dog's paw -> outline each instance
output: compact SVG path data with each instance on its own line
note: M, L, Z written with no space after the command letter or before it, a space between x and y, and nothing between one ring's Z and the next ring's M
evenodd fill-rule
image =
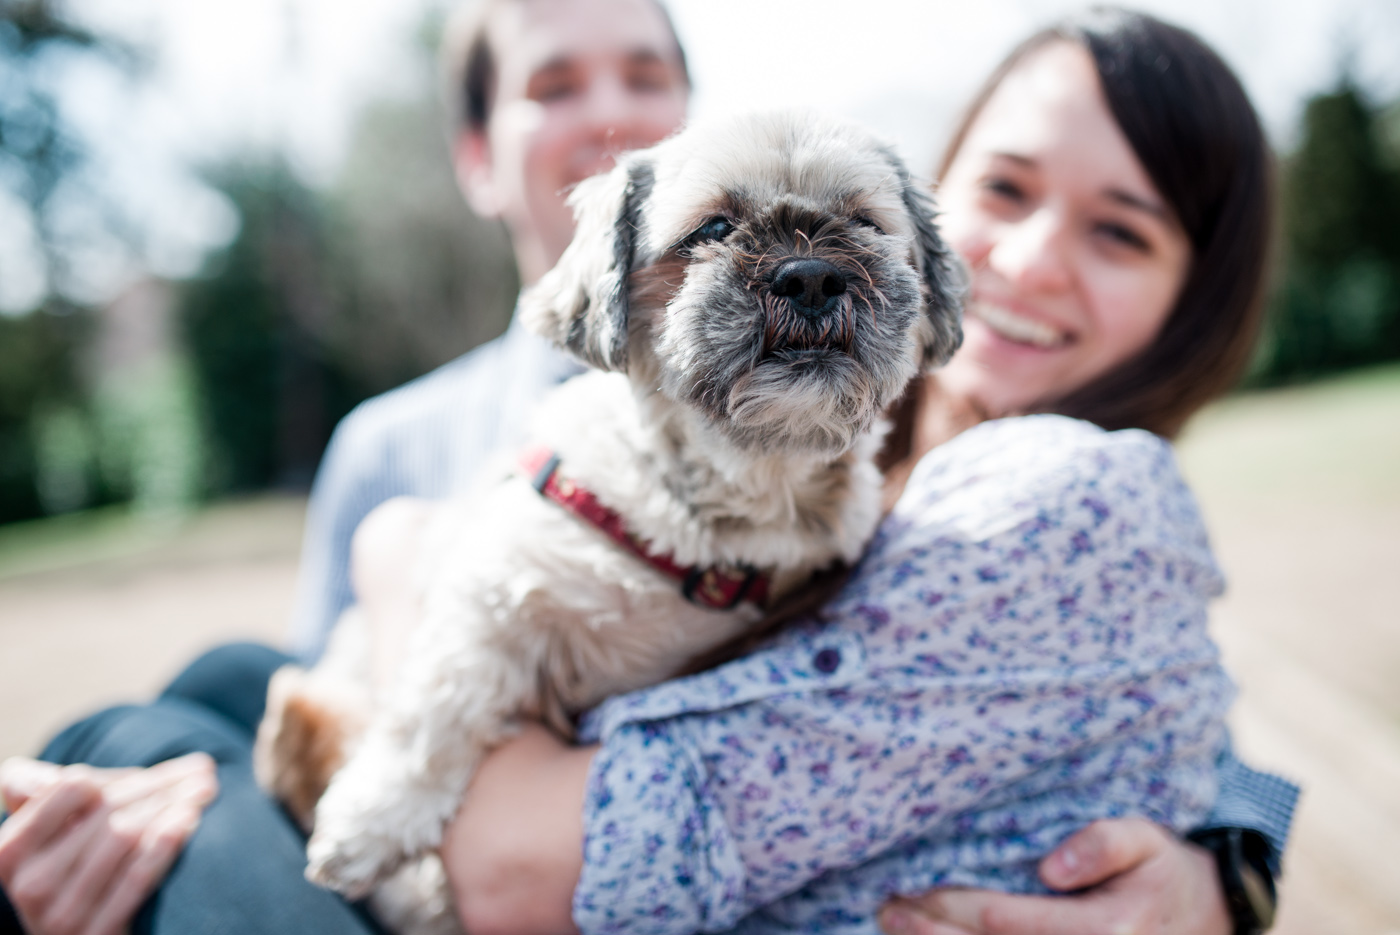
M255 779L263 790L280 799L285 775L297 767L302 745L295 714L288 718L289 701L302 693L308 677L307 671L299 666L288 664L275 671L269 682L263 717L258 726L253 751L253 768Z
M355 739L362 730L364 719L350 699L347 691L292 664L276 670L269 684L265 715L258 728L253 753L254 775L262 788L283 804L305 830L311 830L314 809L336 771L342 766Z
M337 891L353 901L367 896L377 883L386 878L403 863L407 856L397 842L371 835L361 834L349 837L335 837L318 830L310 839L307 850L308 864L305 873L306 878L317 885Z

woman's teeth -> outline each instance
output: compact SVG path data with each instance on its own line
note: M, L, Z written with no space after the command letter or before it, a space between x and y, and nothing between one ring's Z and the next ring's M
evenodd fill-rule
M974 303L967 309L970 315L979 319L1004 338L1016 342L1047 349L1056 348L1068 342L1068 335L1046 323L1019 315L1000 306L983 303Z

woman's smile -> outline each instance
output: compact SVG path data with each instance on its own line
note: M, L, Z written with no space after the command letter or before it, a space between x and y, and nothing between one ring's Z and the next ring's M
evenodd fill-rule
M1004 303L993 300L974 298L964 310L969 323L969 330L975 327L971 322L979 323L996 338L1018 346L1036 350L1047 351L1060 349L1074 341L1074 335L1070 331L1040 318L1031 316L1016 310Z

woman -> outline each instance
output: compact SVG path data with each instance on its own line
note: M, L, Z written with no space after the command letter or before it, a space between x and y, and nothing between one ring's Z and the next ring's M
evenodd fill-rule
M1006 420L974 428L982 420L1020 413L1053 412L1084 417L1107 429L1142 427L1166 436L1237 375L1255 331L1267 221L1267 156L1255 117L1229 72L1193 39L1145 18L1115 15L1035 36L994 75L951 144L943 173L944 232L973 269L966 346L947 369L915 390L897 415L888 475L895 520L965 453L992 459L1009 448L1036 453L1038 441L1072 451L1056 465L1075 471L1073 483L1100 479L1077 463L1121 451L1103 433L1061 420ZM719 914L744 898L683 906L669 894L620 892L618 880L644 878L638 867L600 879L629 842L608 838L598 817L628 754L609 746L566 749L541 730L527 730L483 767L443 849L472 930L564 928L573 914L594 929L629 927L641 911L661 931L669 911L680 928L736 922ZM800 917L802 899L842 876L814 879L817 869L881 857L917 839L850 828L866 845L809 824L800 830L815 861L797 869L765 864L774 893L799 892L788 920ZM693 703L696 686L733 678L752 660L742 660L678 689L671 685L618 701L594 720L597 732L616 738L647 704L673 707L653 724L653 740L686 724L706 730L738 708ZM165 811L163 833L140 835L138 864L146 874L168 856L209 793L208 773L198 765L139 780L179 789L180 808ZM688 866L712 877L691 887L723 890L725 868L741 883L763 860L723 845L724 827L698 827L688 840L704 853ZM1128 463L1163 475L1148 486L1176 507L1189 537L1194 515L1174 487L1169 460L1142 437L1132 436ZM705 786L708 807L686 813L685 820L726 813L744 793L724 790L724 770L674 762L682 786ZM1177 918L1181 931L1229 931L1218 889L1194 900L1189 883L1172 894L1201 915ZM827 627L796 630L756 656L762 666L782 653L806 652L844 627L839 602ZM257 690L200 699L198 685L221 681L191 677L171 689L180 700L228 712ZM818 671L838 674L859 648L859 640L822 646L813 660ZM32 781L42 796L94 797L94 786L138 781L105 776L63 787ZM1208 556L1197 555L1198 585L1178 595L1201 606L1212 588ZM393 603L395 574L380 575L364 594L366 604ZM20 847L0 851L0 876L19 900L19 867L5 863ZM80 847L72 842L39 853L51 866L72 864ZM49 832L22 807L13 820L35 842ZM1214 696L1184 700L1182 710L1220 704L1220 682L1207 672ZM167 901L192 864L187 858L161 895ZM768 706L763 713L801 721L804 712ZM587 820L590 878L579 881ZM85 865L91 879L110 879L113 870ZM1212 879L1195 854L1193 882ZM1203 731L1194 770L1213 746ZM192 852L208 846L209 826L191 842ZM676 784L671 777L647 776L654 789ZM591 770L593 777L581 822L579 805ZM837 859L820 849L823 843L848 849ZM863 564L847 592L874 572ZM933 872L923 885L958 879ZM1153 904L1147 910L1167 914L1179 906ZM108 865L130 860L114 848ZM989 866L1017 863L1002 853ZM988 809L974 794L970 811ZM379 543L399 555L401 542ZM252 723L256 712L231 712Z

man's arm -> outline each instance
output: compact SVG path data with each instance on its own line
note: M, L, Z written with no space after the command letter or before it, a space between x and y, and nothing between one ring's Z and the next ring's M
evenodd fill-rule
M1040 863L1040 876L1047 886L1061 892L1086 891L1067 896L1025 896L974 890L936 890L918 898L890 902L880 914L880 926L891 935L1115 935L1126 931L1138 935L1231 935L1232 927L1213 857L1205 850L1177 838L1148 820L1131 818L1094 823L1066 841Z
M1130 931L1137 935L1230 935L1232 928L1212 855L1143 819L1099 821L1073 836L1041 862L1042 880L1060 892L1087 891L1068 896L1037 897L968 890L943 890L887 905L879 921L890 935L1102 935ZM442 854L466 930L484 934L576 932L569 906L582 866L582 805L588 770L597 748L569 748L536 724L488 756L445 837Z
M881 913L881 926L892 935L1091 935L1127 930L1139 935L1231 935L1233 930L1217 865L1209 851L1173 836L1149 822L1129 819L1096 823L1068 839L1039 865L1042 882L1059 892L1088 891L1075 896L1049 899L969 890L935 891L919 899L893 902ZM1219 757L1220 795L1201 830L1237 828L1254 833L1270 847L1266 857L1274 878L1278 877L1299 787L1281 778L1248 768L1228 749Z
M81 765L61 766L15 757L0 764L0 802L11 814L0 827L0 926L7 930L6 894L27 932L38 935L120 935L176 859L218 788L213 760L196 753L144 769L98 769Z
M1281 875L1282 861L1294 810L1300 791L1298 786L1280 777L1252 769L1237 758L1230 747L1219 758L1217 766L1220 778L1218 798L1200 830L1239 828L1256 833L1268 846L1269 867L1275 879Z

